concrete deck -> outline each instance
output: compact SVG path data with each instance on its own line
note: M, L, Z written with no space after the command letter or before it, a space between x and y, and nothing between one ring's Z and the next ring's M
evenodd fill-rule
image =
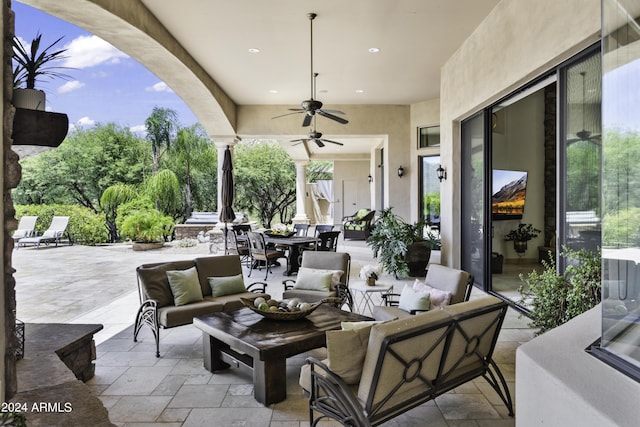
M299 370L309 353L288 359L288 395L285 401L266 407L253 400L251 377L233 369L214 375L205 370L202 363L202 341L200 332L191 325L161 331L161 358L155 358L153 337L147 329L141 332L138 343L132 342L132 328L138 304L135 267L143 263L192 258L209 254L208 245L201 244L191 248L172 246L148 252L134 252L126 244L95 247L76 246L21 248L13 252L13 264L16 269L17 317L27 323L101 323L105 328L95 335L97 346L96 376L87 383L91 391L101 399L113 424L128 427L162 426L167 427L212 425L221 426L250 426L299 427L308 426L308 405L297 383ZM482 380L476 380L419 407L385 424L389 426L486 427L515 426L515 420L506 414L506 409L493 390ZM515 352L518 346L534 337L527 325L528 321L510 309L494 356L509 383L511 393L515 399ZM370 251L362 242L340 241L338 250L348 252L352 255L351 281L356 281L361 265L373 262ZM270 277L268 291L278 299L282 294L283 267L278 267ZM393 282L399 291L404 283L382 276L381 281ZM323 348L310 353L322 358ZM255 280L263 279L260 273L252 275ZM481 294L475 288L471 298ZM253 278L247 278L245 269L245 281L250 284ZM319 425L338 425L327 421Z

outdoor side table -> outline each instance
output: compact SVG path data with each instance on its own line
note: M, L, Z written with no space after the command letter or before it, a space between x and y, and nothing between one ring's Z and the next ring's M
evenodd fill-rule
M365 313L372 314L373 308L376 303L382 304L382 294L390 293L393 292L393 284L387 284L376 282L376 285L372 286L367 285L365 281L359 281L349 284L349 289L358 293L361 294L359 299L355 294L354 298L357 312L364 315ZM378 294L379 297L378 301L374 301L374 295Z

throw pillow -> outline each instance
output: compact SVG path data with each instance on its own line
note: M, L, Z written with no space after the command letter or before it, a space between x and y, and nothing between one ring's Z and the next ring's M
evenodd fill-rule
M300 267L294 286L295 289L313 290L322 291L330 291L338 283L343 273L341 270L329 270Z
M399 303L399 308L404 311L410 312L413 310L418 310L420 311L429 310L431 304L430 301L430 296L429 292L425 292L417 291L410 286L405 286L402 291L400 296Z
M185 270L171 270L166 272L170 287L174 297L174 302L175 306L181 306L193 302L202 301L203 299L202 292L198 278L197 270L194 266Z
M447 305L449 305L452 297L452 293L450 292L441 290L428 285L421 281L416 279L413 286L413 289L420 292L428 292L430 296L430 302L431 308L441 308Z
M443 308L445 306L449 305L452 297L452 293L435 288L432 288L429 292L430 295L431 307Z
M212 277L208 277L208 281L212 291L212 297L242 293L246 292L246 288L244 284L243 275L241 274L232 276Z
M341 322L341 329L344 330L352 330L370 327L376 324L383 323L387 321L385 320L381 320L379 321L352 321L354 322L345 321Z
M358 329L331 331L326 331L326 341L328 365L331 370L348 384L355 384L359 383L361 377L371 329L373 322L368 322L371 324Z

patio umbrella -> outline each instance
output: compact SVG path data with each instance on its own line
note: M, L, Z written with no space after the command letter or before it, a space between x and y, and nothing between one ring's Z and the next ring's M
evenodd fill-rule
M221 206L219 219L225 223L225 255L227 252L227 240L226 236L227 230L227 223L235 221L236 216L232 207L234 195L233 169L230 149L228 145L224 151L224 155L222 169L221 194Z

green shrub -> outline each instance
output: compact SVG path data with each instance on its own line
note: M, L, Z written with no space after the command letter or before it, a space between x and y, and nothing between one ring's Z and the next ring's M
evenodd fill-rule
M79 205L15 205L17 219L25 215L39 216L36 225L36 231L40 236L49 226L53 216L68 216L70 217L67 229L74 243L78 243L88 245L94 245L107 242L108 236L105 216L103 213L97 214L90 209Z
M636 246L640 244L640 208L632 208L609 214L606 214L603 220L603 245L616 247L621 246Z
M116 226L121 235L122 233L122 226L125 219L129 216L135 213L142 211L156 211L155 207L153 203L149 198L145 197L141 197L133 200L129 202L121 204L117 207L116 220Z
M147 211L143 210L132 213L125 218L122 224L121 232L124 237L139 242L154 242L161 241L170 236L173 230L174 223L172 218L161 214L158 210Z
M538 329L536 336L562 324L597 305L601 299L601 255L599 251L595 252L584 249L574 250L565 247L560 255L566 259L568 265L563 275L558 274L554 260L550 262L543 261L544 269L540 274L535 270L528 274L526 278L521 273L520 278L527 286L521 285L518 289L522 296L525 303L529 303L531 321L530 326Z

